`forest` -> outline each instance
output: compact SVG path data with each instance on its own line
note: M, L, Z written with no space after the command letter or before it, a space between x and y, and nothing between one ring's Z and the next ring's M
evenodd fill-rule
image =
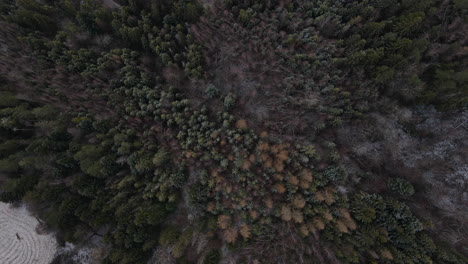
M90 259L80 261L78 252L59 251L51 264L147 264L289 263L456 264L468 263L468 150L468 0L217 0L1 0L0 5L0 201L13 204L22 203L55 234L60 247L70 244L94 250Z

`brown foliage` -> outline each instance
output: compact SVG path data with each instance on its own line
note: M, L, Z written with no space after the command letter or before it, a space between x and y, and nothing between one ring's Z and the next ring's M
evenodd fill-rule
M221 215L219 216L218 217L218 225L221 229L225 229L229 226L231 221L231 217L226 215Z
M324 223L320 218L316 217L315 219L314 217L314 225L317 229L322 230L325 228L325 224Z
M302 195L298 194L299 195L296 195L293 201L293 205L297 208L301 209L305 206L306 202Z
M303 189L308 189L310 187L310 183L304 180L301 180L300 183L300 187Z
M340 208L339 211L343 219L343 221L349 229L354 230L357 228L357 225L353 218L351 216L348 210L349 209L344 208Z
M270 198L266 198L264 201L265 204L267 208L272 209L273 207L273 200Z
M340 208L339 211L342 217L346 219L351 219L350 213L349 212L347 208Z
M381 249L381 256L384 258L391 260L393 260L393 256L391 252L387 249L383 249L382 251Z
M274 175L274 178L277 180L282 181L284 179L284 175L280 174L278 174L278 173Z
M232 227L224 231L224 236L225 240L229 243L234 243L236 240L238 236L238 230L234 227Z
M274 166L275 170L278 172L282 172L284 169L284 165L283 161L282 161L278 159L276 161L275 159Z
M333 189L329 188L328 187L325 191L324 196L325 194L325 202L329 205L330 205L335 202L334 192Z
M349 232L347 227L345 223L343 221L339 220L336 223L336 225L338 229L341 233L347 233Z
M259 143L257 146L257 150L261 151L262 152L268 151L270 148L269 144L265 142L261 142L263 143Z
M214 211L216 208L216 206L214 202L209 202L207 206L207 211L210 212L214 212Z
M246 239L250 237L250 229L248 225L246 224L242 224L244 225L241 225L240 229L240 233L243 238Z
M287 160L289 156L289 152L287 150L283 150L279 152L276 156L277 159L282 161L286 161Z
M307 226L305 225L301 225L299 229L300 232L304 237L309 235L309 230Z
M311 233L315 233L317 231L316 226L312 223L308 223L307 225L308 229Z
M249 170L251 166L251 162L248 160L244 160L241 168L244 170Z
M325 220L329 221L333 220L333 215L328 211L330 210L325 210L322 214Z
M371 250L368 252L371 257L375 259L379 259L379 256L375 251Z
M239 203L240 208L245 208L243 207L247 206L247 201L244 199L242 199Z
M349 229L354 230L358 227L357 226L356 222L352 219L351 218L349 219L345 219L345 221L344 221L346 225Z
M251 163L255 163L256 161L256 156L254 154L250 154L249 159L249 160Z
M303 215L300 210L294 210L292 214L292 217L296 223L302 223L303 221Z
M248 127L247 121L243 119L241 119L237 121L235 125L237 127L235 128L242 129L247 129Z
M290 221L292 218L292 214L291 209L287 206L283 206L281 209L281 217L283 221Z
M284 193L286 190L286 188L281 184L280 183L276 183L274 186L274 189L279 193Z
M305 169L302 170L300 175L302 179L310 183L313 181L313 177L311 172Z
M325 197L323 193L324 192L318 191L317 191L314 196L314 198L318 201L323 202L321 201L325 201Z
M255 220L256 218L257 220L258 214L255 210L250 210L252 211L249 211L251 218Z
M299 184L299 179L295 176L290 176L288 180L289 183L296 186Z

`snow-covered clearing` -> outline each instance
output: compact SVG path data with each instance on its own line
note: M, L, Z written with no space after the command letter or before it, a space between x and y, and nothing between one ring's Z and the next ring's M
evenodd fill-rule
M23 206L17 208L13 207L8 204L0 202L0 263L5 264L49 264L53 259L58 246L55 239L51 234L38 234L35 229L39 223L34 217L30 215L26 208Z

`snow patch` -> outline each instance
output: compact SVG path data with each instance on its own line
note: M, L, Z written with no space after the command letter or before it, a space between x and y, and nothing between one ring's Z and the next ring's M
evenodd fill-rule
M49 264L53 260L57 247L57 243L53 235L49 234L37 234L36 229L39 223L34 217L30 215L26 208L23 206L15 208L5 203L0 202L0 263L11 264L24 264L28 263L41 264Z

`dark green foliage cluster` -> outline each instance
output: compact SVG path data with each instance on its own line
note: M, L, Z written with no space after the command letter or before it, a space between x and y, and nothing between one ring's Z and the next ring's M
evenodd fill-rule
M466 106L468 98L466 82L466 57L463 38L451 37L464 29L462 20L467 11L463 1L444 3L435 0L411 1L313 1L305 3L291 3L287 8L279 9L273 0L263 3L248 1L226 1L226 7L238 21L244 25L245 33L262 39L265 47L262 52L273 52L282 58L284 65L294 72L307 74L308 78L300 76L289 80L282 85L297 86L298 94L311 91L320 92L328 104L322 108L341 119L352 116L358 116L367 111L372 102L383 94L405 102L432 103L442 109L459 109ZM281 31L287 32L284 36L276 33ZM295 101L302 101L299 96ZM271 50L268 46L277 47ZM336 122L335 116L331 121Z
M389 189L397 194L404 196L409 196L413 195L415 191L413 186L410 183L403 179L397 178L391 178L388 184Z
M212 250L208 252L204 259L203 264L218 264L220 262L221 258L220 254L218 250Z
M186 73L192 76L201 77L203 61L200 48L194 42L193 36L188 32L185 23L195 22L202 13L202 7L197 2L173 1L141 1L131 0L120 8L112 11L104 7L97 1L84 1L79 4L69 1L60 1L56 4L56 8L65 8L66 14L60 14L74 20L75 24L70 24L57 33L54 40L47 44L51 48L48 54L49 59L59 62L70 70L86 74L96 73L99 66L96 60L105 49L114 47L131 47L137 50L150 52L158 58L154 66L159 67L175 64L185 68ZM91 48L86 45L82 47L67 45L67 42L76 41L78 36L82 37L77 41L99 42L100 46ZM122 44L115 46L116 42Z
M44 3L39 3L33 0L20 0L16 1L17 9L13 11L11 17L14 21L22 26L35 30L41 31L47 34L52 34L56 32L57 26L57 21L53 19L57 11L53 6L42 4Z
M177 190L185 179L185 171L170 165L169 152L162 147L144 145L140 143L131 129L124 130L109 120L95 120L88 115L71 118L60 114L50 106L35 106L20 100L15 100L12 95L4 93L5 97L13 99L8 103L4 103L0 109L2 120L11 120L1 127L1 151L0 169L10 177L2 185L0 192L1 200L5 202L17 201L25 197L42 205L41 216L53 227L59 229L65 240L77 240L84 239L86 234L105 235L105 239L113 246L108 258L114 263L139 263L151 255L151 250L157 245L160 226L172 210L177 198ZM43 122L54 122L50 130L41 127ZM78 129L82 132L72 136L66 128ZM99 234L99 230L106 225L108 230L105 234ZM119 151L124 143L129 145L126 152ZM156 184L151 186L150 181Z

